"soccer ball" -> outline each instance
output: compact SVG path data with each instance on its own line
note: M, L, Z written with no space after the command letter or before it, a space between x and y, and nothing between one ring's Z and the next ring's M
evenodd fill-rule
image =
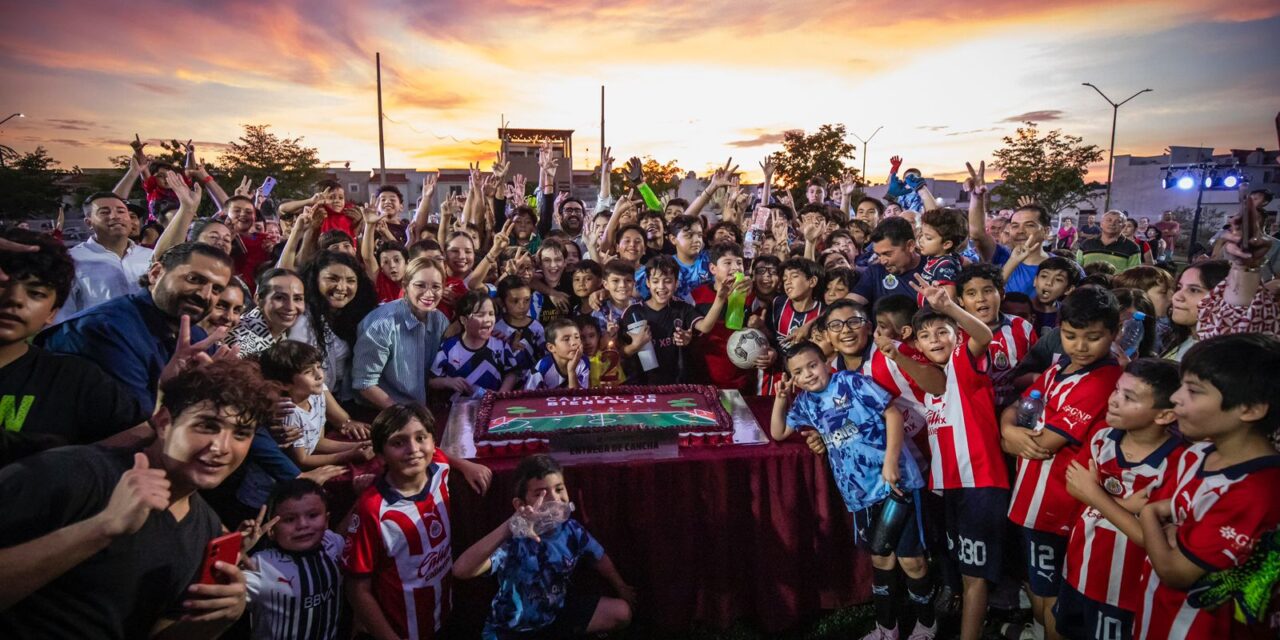
M729 338L727 344L727 354L732 363L742 369L749 369L754 368L754 363L757 357L765 350L769 348L769 343L766 335L757 329L747 328L735 332Z

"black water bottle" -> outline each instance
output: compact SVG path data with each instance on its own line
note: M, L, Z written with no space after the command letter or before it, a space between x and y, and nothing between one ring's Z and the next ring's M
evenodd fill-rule
M880 556L887 555L893 551L901 537L904 529L914 508L912 494L908 491L891 491L888 497L884 502L874 526L871 539L871 553Z

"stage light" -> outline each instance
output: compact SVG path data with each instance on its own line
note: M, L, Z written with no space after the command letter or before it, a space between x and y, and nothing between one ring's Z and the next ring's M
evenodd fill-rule
M1222 180L1222 186L1231 190L1239 186L1240 178L1233 173L1228 173Z
M1218 172L1215 170L1206 172L1203 176L1202 183L1204 189L1211 189L1218 177Z
M1161 179L1162 189L1167 189L1173 186L1173 175L1171 170L1166 169Z
M1176 185L1179 189L1186 190L1191 190L1195 185L1195 179L1191 174L1184 172L1177 178Z

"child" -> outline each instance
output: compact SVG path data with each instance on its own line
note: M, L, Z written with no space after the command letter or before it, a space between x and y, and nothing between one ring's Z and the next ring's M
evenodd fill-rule
M721 318L727 314L727 299L734 292L744 295L751 285L750 280L744 277L739 283L736 279L743 271L743 252L741 246L735 243L714 244L709 251L713 282L694 289L692 295L698 314L702 316L704 326L697 327L702 338L695 347L695 362L704 363L705 369L699 368L699 373L705 373L710 384L722 389L746 390L754 378L754 372L750 369L739 368L728 358L727 347L729 338L736 330L728 328ZM762 353L757 363L771 363L773 357L772 353Z
M776 351L806 337L812 325L821 313L823 306L815 297L821 286L823 273L820 267L812 260L804 258L792 258L781 264L782 287L784 295L776 296L766 311L763 330ZM775 366L773 371L761 370L759 380L758 395L771 396L782 379L780 367Z
M508 391L514 389L519 379L517 357L507 342L493 335L495 320L494 302L483 289L467 292L457 305L457 317L463 329L461 334L446 339L441 346L432 366L428 388L452 390L451 400L482 396L488 391Z
M574 321L567 318L557 318L548 325L546 333L548 355L539 360L531 372L524 387L527 390L564 388L577 389L590 388L590 366L584 358L582 343L579 330Z
M1004 298L1001 303L1001 314L1025 320L1034 324L1035 317L1032 308L1031 298L1023 293L1015 291L1005 292Z
M924 481L912 455L904 453L903 415L891 404L891 396L868 378L851 370L832 373L819 347L805 340L788 352L785 365L788 376L775 397L770 434L776 440L785 440L798 430L813 430L817 436L805 435L816 452L825 452L847 507L854 515L860 544L868 545L891 493L912 494L917 501ZM918 619L913 636L922 631L931 635L936 631L932 602L932 585L928 578L922 538L914 509L909 510L903 530L886 555L873 555L873 596L879 638L897 638L892 573L899 562L907 576L907 587ZM789 411L787 405L793 388L799 393Z
M899 180L898 173L902 160L899 156L894 156L890 159L891 167L888 183L887 195L896 199L902 210L920 212L924 207L924 202L918 192L925 184L920 171L915 168L909 168L903 174L903 178Z
M678 277L674 294L675 300L692 304L692 290L713 280L709 268L710 262L709 255L704 249L704 225L700 217L683 215L674 217L668 226L668 234L675 248L675 260L678 267ZM651 294L647 286L647 264L636 272L637 287L642 298L648 298Z
M625 628L631 620L634 591L622 578L601 545L574 519L566 519L547 531L535 531L531 537L514 537L512 524L535 519L548 505L565 504L572 509L562 467L549 456L540 454L523 458L516 468L516 497L512 501L516 513L460 555L453 569L453 575L462 580L492 573L499 583L482 636L487 640L503 640L515 638L563 638L593 636ZM605 597L585 592L570 581L575 569L584 559L609 584L618 597Z
M779 293L781 261L776 255L765 253L756 256L751 262L751 275L753 286L752 290L748 297L749 312L753 315L759 314L767 309Z
M386 241L378 244L375 253L375 267L376 273L372 274L375 279L375 287L379 298L379 302L384 303L398 299L403 296L402 283L409 254L405 246L398 242Z
M1037 341L1032 324L1021 318L1001 313L1001 306L1004 293L1004 281L999 268L987 263L975 263L962 268L956 278L956 289L960 306L966 311L981 320L992 332L993 338L988 347L990 351L990 375L994 384L997 408L1004 408L1017 397L1014 385L1014 369Z
M383 410L372 423L372 445L387 469L357 498L347 536L343 562L347 585L346 594L356 618L369 634L378 638L434 638L451 610L452 599L449 577L452 560L448 479L451 462L435 445L431 430L435 423L429 413L418 405L395 405Z
M590 388L613 387L621 384L626 380L623 372L621 354L614 340L610 339L607 343L602 343L603 335L598 321L589 315L579 315L573 319L579 330L584 355L588 360L590 371Z
M674 300L680 268L675 259L668 256L657 256L646 264L647 283L651 295L645 302L633 305L623 314L620 333L622 350L626 357L624 368L629 383L647 385L674 384L685 381L684 348L691 342L694 325L701 319L693 306L681 300ZM649 343L656 350L657 367L647 371L643 367L637 354ZM644 323L635 333L630 328L638 323Z
M573 310L575 315L591 315L592 311L590 297L601 289L604 275L601 265L593 260L586 259L578 262L567 269L567 274L572 285L574 297L579 301L579 305Z
M839 300L846 299L858 281L858 273L851 268L843 267L842 268L828 269L826 273L826 285L823 295L824 304L830 305Z
M1157 351L1161 350L1172 336L1174 327L1169 316L1175 285L1174 276L1164 269L1148 265L1141 265L1126 270L1116 275L1112 281L1113 288L1135 288L1144 291L1154 307L1154 316L1157 320L1155 333Z
M537 283L539 302L537 309L537 318L544 326L551 320L562 316L563 312L560 306L556 304L554 298L559 297L564 301L566 311L574 304L572 300L572 282L564 279L567 257L567 250L562 242L549 239L541 244L535 256L539 269L540 276Z
M470 275L475 263L476 241L469 233L462 231L453 231L448 236L445 247L445 261L449 271L446 277L444 295L437 308L451 320L454 320L454 310L457 303L468 291L466 280Z
M1120 326L1120 306L1109 291L1095 287L1080 287L1062 303L1060 332L1065 356L1039 376L1023 397L1038 391L1044 406L1032 429L1017 425L1017 405L1006 408L1000 418L1003 450L1018 457L1016 478L1008 518L1021 528L1027 555L1027 576L1032 596L1032 611L1036 621L1044 625L1047 637L1057 638L1052 609L1061 590L1063 565L1069 531L1080 504L1066 492L1065 474L1070 463L1090 441L1096 429L1103 425L1108 399L1123 371L1111 355L1111 347Z
M1181 360L1181 386L1172 398L1180 432L1193 442L1140 514L1144 545L1150 560L1145 572L1145 590L1135 624L1135 637L1142 639L1267 637L1275 632L1254 625L1247 629L1233 620L1233 605L1195 607L1189 600L1189 589L1205 576L1236 567L1248 560L1253 546L1263 535L1280 527L1280 457L1270 441L1280 423L1280 388L1274 373L1280 369L1280 341L1275 336L1253 333L1210 338L1193 346ZM1166 534L1177 537L1174 545Z
M617 325L626 309L640 301L635 297L636 269L625 261L615 259L608 262L604 268L604 289L607 297L599 309L591 313L599 322L606 334L616 336Z
M517 367L526 371L539 361L545 352L546 338L543 324L530 313L530 303L533 292L529 284L518 276L508 275L499 280L497 288L497 300L501 303L502 317L494 324L493 337L503 341L515 352Z
M264 379L279 383L295 407L283 419L284 427L299 429L303 435L284 450L301 470L305 471L328 465L358 464L374 458L368 442L340 442L325 437L326 411L323 358L319 350L306 343L293 340L282 340L259 354L258 360Z
M962 260L958 252L968 245L967 221L964 214L956 210L943 208L930 210L923 213L917 239L917 246L922 256L928 259L921 274L927 283L946 289L954 298L956 290L955 279L962 266Z
M918 349L933 363L946 368L942 388L928 384L924 377L918 381L927 393L925 400L931 454L929 488L942 494L945 530L951 562L957 563L962 582L961 639L979 640L987 610L988 582L998 582L1002 577L1002 554L1009 497L1007 472L1000 443L990 368L989 345L993 338L988 325L955 303L943 288L916 287L918 293L923 293L930 307L917 313L911 322Z
M1160 486L1169 465L1185 450L1179 438L1168 431L1176 420L1171 399L1180 382L1176 363L1147 357L1129 363L1107 402L1106 427L1099 430L1066 469L1067 492L1086 506L1074 520L1068 542L1062 588L1053 612L1059 634L1066 638L1086 638L1098 635L1126 640L1132 637L1133 618L1143 595L1138 579L1145 563L1142 531L1137 515L1152 491Z
M258 521L247 521L241 530L246 532L244 546L251 548L264 531L274 545L252 556L249 570L245 571L252 636L256 640L290 640L303 637L325 640L336 640L349 636L350 612L344 605L341 565L345 544L342 536L328 529L329 515L328 499L320 485L309 479L299 478L277 484ZM262 517L271 518L264 526Z
M1053 256L1040 263L1037 268L1037 272L1034 282L1035 296L1032 300L1032 309L1035 317L1034 324L1037 337L1058 326L1058 307L1061 301L1079 285L1084 273L1074 261L1058 256Z

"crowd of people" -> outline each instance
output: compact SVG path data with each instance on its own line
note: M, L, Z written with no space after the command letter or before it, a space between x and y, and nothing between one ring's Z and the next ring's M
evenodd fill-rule
M1156 223L1115 210L1059 226L1033 198L988 214L984 165L968 168L969 210L940 207L919 171L892 160L889 202L858 195L854 179L804 184L803 204L772 184L776 166L762 162L763 183L747 186L730 160L692 202L655 193L632 157L622 195L614 198L609 150L602 153L600 195L590 204L556 189L557 157L544 145L532 185L499 155L489 171L471 167L469 189L434 206L435 178L427 178L418 204L386 185L367 203L348 202L342 184L323 179L309 198L274 203L244 179L230 195L205 168L152 161L138 140L120 185L83 201L90 238L68 250L59 236L15 227L0 231L0 563L0 626L18 637L430 638L453 637L451 583L490 575L499 585L482 632L486 638L558 638L614 632L630 623L637 597L595 537L565 513L567 473L548 455L529 456L516 467L512 519L455 555L450 526L449 475L461 473L464 491L498 491L486 466L441 451L442 417L454 402L500 391L705 382L772 403L771 438L801 440L826 461L871 559L876 638L934 639L945 616L957 617L960 638L979 639L998 593L1026 589L1035 622L1013 636L1075 639L1275 637L1270 588L1255 560L1280 553L1280 382L1280 319L1275 240L1262 233L1269 192L1241 192L1241 210L1207 254L1180 266L1173 259L1180 226L1167 214ZM744 369L728 353L737 315L769 342ZM206 564L206 549L226 531L240 532L238 557ZM570 579L579 564L599 572L608 593L586 592ZM562 514L550 527L523 527L550 514ZM205 196L218 214L196 217Z

